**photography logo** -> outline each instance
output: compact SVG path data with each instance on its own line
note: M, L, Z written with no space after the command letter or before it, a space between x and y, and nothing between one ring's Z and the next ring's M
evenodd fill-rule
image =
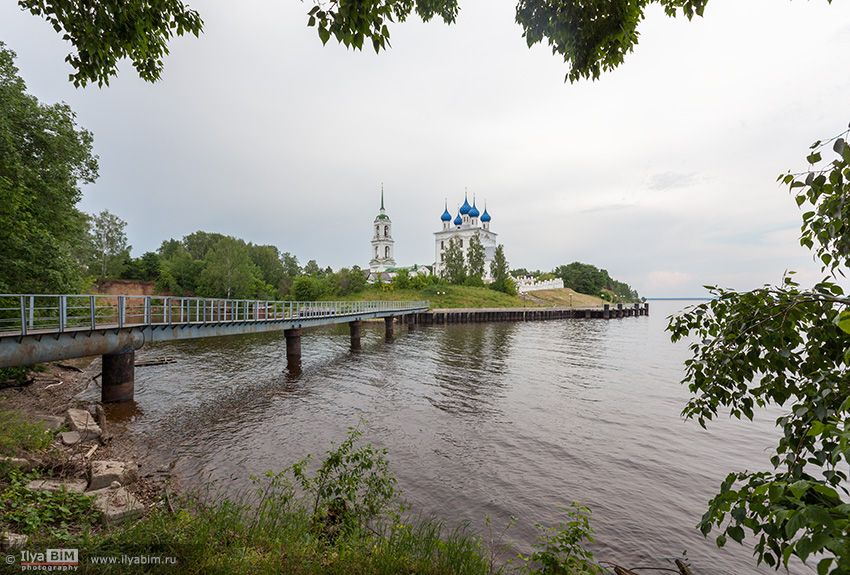
M36 553L25 550L21 552L20 566L22 571L76 571L79 565L79 558L78 549L47 549L42 553Z

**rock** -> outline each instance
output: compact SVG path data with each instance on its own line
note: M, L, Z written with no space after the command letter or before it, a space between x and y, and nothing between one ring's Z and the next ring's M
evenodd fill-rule
M121 487L121 486L120 482L116 481L111 482L111 483L109 487L112 489L115 489Z
M87 495L94 496L94 505L102 514L105 523L118 523L141 515L144 510L144 506L139 500L124 487L106 488L87 493Z
M53 431L59 430L65 423L65 419L59 416L45 415L33 415L33 420L37 422L42 423L49 429Z
M25 471L32 469L32 464L29 460L21 458L13 457L7 457L3 456L5 457L0 457L0 467L7 466L15 467L21 469Z
M48 491L53 492L63 490L70 492L81 493L85 492L87 484L86 480L69 479L71 480L49 479L32 480L27 484L27 488L34 491Z
M95 439L101 435L102 431L88 411L80 409L67 409L67 418L71 430L79 432L82 440Z
M74 445L78 443L82 440L81 434L77 431L70 431L68 432L63 432L60 434L61 440L63 444L69 446Z
M27 535L18 534L6 531L7 532L0 533L0 550L9 550L22 547L26 545L28 539Z
M90 481L88 489L90 491L102 489L116 482L120 485L125 485L131 483L136 480L137 476L138 468L135 463L129 462L101 460L103 461L92 461L91 466Z

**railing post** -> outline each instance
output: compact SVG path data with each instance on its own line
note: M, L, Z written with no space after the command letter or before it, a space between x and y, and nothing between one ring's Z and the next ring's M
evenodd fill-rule
M21 336L27 336L26 313L26 305L25 301L24 296L20 296L20 304L21 332Z
M125 324L125 296L118 296L118 327L123 328Z
M63 295L59 297L59 331L60 333L64 332L67 324L67 296Z
M170 299L166 296L163 300L164 312L164 318L165 323L171 325L172 321L172 316L170 303Z
M151 322L151 297L144 297L144 310L143 323L148 326Z
M29 328L34 330L34 316L35 300L35 296L30 296L29 301Z
M96 300L95 296L90 296L90 300L89 304L90 308L90 319L91 325L90 323L91 330L96 330Z

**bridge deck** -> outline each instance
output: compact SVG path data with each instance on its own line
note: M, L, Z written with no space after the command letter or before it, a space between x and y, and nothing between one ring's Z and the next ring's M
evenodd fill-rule
M0 367L18 366L83 356L109 354L124 349L138 349L147 343L293 329L420 313L428 309L428 302L299 302L187 298L166 296L44 295L0 295Z

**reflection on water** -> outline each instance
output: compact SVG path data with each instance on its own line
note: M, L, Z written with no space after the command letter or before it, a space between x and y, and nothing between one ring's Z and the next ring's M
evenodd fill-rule
M177 460L176 471L184 483L211 482L216 489L234 493L249 486L248 475L283 467L308 453L320 454L342 438L347 428L365 419L367 440L389 449L392 464L406 499L419 511L479 527L489 514L499 526L515 515L520 522L508 532L509 543L522 550L534 539L533 522L556 523L571 500L591 506L598 535L598 556L634 565L656 564L658 558L679 555L685 548L700 574L773 573L769 568L755 569L749 549L733 545L721 550L702 538L694 527L724 475L731 470L764 468L776 437L773 412L748 425L722 419L705 431L679 415L688 393L679 383L687 347L671 344L664 333L665 317L677 309L678 302L654 303L653 316L609 321L589 320L437 326L410 331L397 325L394 341L384 342L383 323L363 324L361 353L350 353L347 326L303 332L303 373L289 377L282 333L179 342L144 348L137 356L144 359L167 355L179 362L136 370L136 399L141 413L129 428L158 457ZM810 573L797 565L791 572Z

